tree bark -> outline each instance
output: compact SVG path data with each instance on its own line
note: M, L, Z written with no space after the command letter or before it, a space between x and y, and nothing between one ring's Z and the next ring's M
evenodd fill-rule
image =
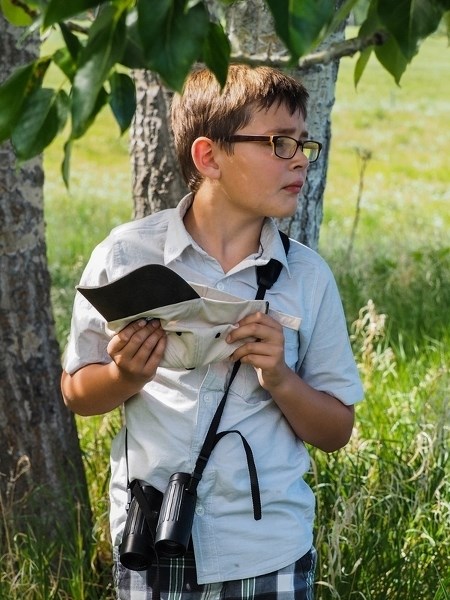
M135 75L138 97L138 105L131 133L131 152L133 167L133 192L136 216L143 216L164 208L174 206L187 191L178 168L174 153L169 124L170 93L161 86L156 77L146 71L137 71ZM323 196L326 180L331 133L331 112L335 97L335 87L338 70L338 60L324 65L315 65L305 69L295 69L289 73L302 80L310 94L308 121L309 136L324 143L321 158L309 168L307 183L299 200L297 212L292 218L280 221L279 226L292 237L317 250L323 213ZM214 0L209 0L208 4L212 13L224 18L233 48L233 53L239 55L267 55L267 63L279 60L287 53L275 34L272 18L266 4L260 0L240 0L225 8ZM344 38L344 26L327 39L324 47ZM337 7L343 0L338 0Z
M84 515L90 519L87 489L74 419L62 402L59 381L61 372L60 353L55 334L50 295L50 279L47 266L43 206L43 173L41 156L22 165L17 165L11 144L6 143L0 146L0 437L0 508L3 512L0 525L11 527L13 532L24 531L33 516L50 538L59 529L73 531L74 509L81 503ZM0 13L0 81L4 81L14 69L37 57L39 39L27 37L23 43L18 41L23 32L7 23Z
M158 211L165 208L174 207L188 191L180 172L175 154L170 124L170 104L172 93L160 84L157 77L150 71L140 70L134 72L137 96L137 106L131 131L131 157L133 173L133 185L134 217L138 218Z

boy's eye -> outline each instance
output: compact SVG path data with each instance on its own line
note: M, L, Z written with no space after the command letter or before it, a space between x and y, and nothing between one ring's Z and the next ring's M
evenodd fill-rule
M295 153L297 149L297 142L293 138L281 136L274 139L275 145L275 151L276 155L282 158L291 158Z
M285 150L289 150L292 146L292 142L293 141L288 138L282 137L277 139L277 149L281 150L281 151Z

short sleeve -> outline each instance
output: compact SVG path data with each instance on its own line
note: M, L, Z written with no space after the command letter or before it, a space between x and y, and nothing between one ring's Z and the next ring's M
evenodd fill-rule
M106 322L100 314L80 293L76 292L74 301L69 339L63 355L63 367L70 375L87 364L98 363L107 363L111 360L106 350L110 337L106 330ZM107 241L105 241L94 250L80 280L81 285L101 285L108 280L107 273L111 255Z
M314 283L314 312L310 321L311 329L308 336L307 347L302 361L299 367L299 375L310 385L316 389L327 393L337 398L347 406L362 401L364 393L348 335L347 326L340 296L335 280L328 266L324 263Z

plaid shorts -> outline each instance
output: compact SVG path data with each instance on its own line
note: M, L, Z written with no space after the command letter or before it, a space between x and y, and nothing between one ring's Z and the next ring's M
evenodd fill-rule
M161 600L314 600L314 578L316 563L316 550L312 549L294 563L275 572L247 579L199 585L196 580L196 567L193 553L189 552L182 558L168 560L160 559L159 582ZM156 569L138 572L129 570L122 566L118 558L117 550L115 547L114 582L118 600L152 600Z

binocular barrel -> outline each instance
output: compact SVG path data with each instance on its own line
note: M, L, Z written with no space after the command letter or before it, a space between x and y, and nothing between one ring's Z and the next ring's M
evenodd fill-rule
M131 570L141 571L146 570L151 567L155 552L154 548L156 527L162 502L162 493L151 486L144 484L141 488L147 500L149 507L151 519L150 526L135 496L131 499L121 545L119 549L120 559L121 563L127 568Z
M164 496L156 532L156 541L155 546L158 553L165 556L173 558L184 555L187 549L191 533L196 503L196 493L187 490L191 475L187 473L176 473L171 476Z
M152 565L156 553L160 556L172 558L183 556L187 550L190 539L196 503L196 492L190 490L189 485L192 476L187 473L175 473L171 477L164 495L155 488L148 485L141 485L138 481L134 481L131 486L133 496L129 508L122 540L119 549L120 561L127 569L141 571L149 569ZM142 490L144 499L140 493L140 500L135 496L136 485ZM144 501L145 511L141 508Z

